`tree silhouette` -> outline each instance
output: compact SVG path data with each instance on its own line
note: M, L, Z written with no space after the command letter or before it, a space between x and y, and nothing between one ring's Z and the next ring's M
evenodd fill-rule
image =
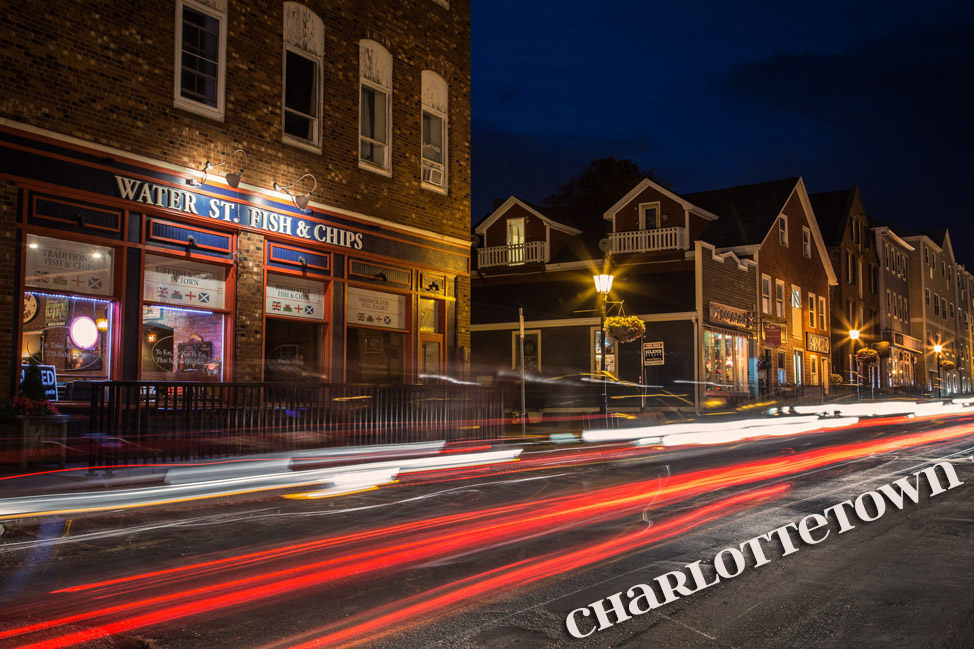
M661 178L656 168L644 169L631 159L620 159L610 156L588 162L579 174L574 176L556 192L542 199L542 207L563 211L586 220L597 221L605 211L623 197L646 177L667 188L667 182Z

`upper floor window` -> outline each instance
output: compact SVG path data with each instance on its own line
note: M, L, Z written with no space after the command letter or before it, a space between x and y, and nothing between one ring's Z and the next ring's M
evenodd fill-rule
M375 41L364 39L360 43L360 167L391 174L391 132L392 56L385 48Z
M778 219L779 241L781 245L786 246L788 245L788 225L786 216L780 215Z
M785 292L785 284L783 280L776 280L775 293L775 313L780 318L785 318L785 304L784 300Z
M643 203L639 204L639 219L638 230L656 229L660 227L660 206L657 201L652 203Z
M802 231L802 239L803 255L808 258L811 258L811 237L810 228L803 226Z
M227 5L226 0L211 0L205 5L193 0L176 0L176 49L174 95L174 106L221 120L224 115L225 56L226 48L226 19Z
M772 302L771 293L771 277L768 275L762 274L761 284L762 304L762 312L767 313L771 313L771 306Z
M818 296L819 311L818 309L819 327L820 329L825 330L826 328L826 316L827 312L826 305L826 298L823 296Z
M816 294L809 292L808 295L808 321L809 327L817 327L817 305Z
M295 2L284 2L284 20L283 125L284 141L292 144L311 145L317 150L320 146L321 89L324 48L324 26L322 20L308 8Z
M444 191L447 186L447 142L448 88L444 79L439 75L429 70L424 70L421 75L422 93L422 163L421 180L423 185Z

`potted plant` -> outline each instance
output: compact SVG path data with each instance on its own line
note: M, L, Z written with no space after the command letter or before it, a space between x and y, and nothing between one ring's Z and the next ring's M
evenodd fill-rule
M644 335L646 330L644 322L639 318L635 316L613 316L605 319L604 328L607 336L619 342L630 342L638 339Z
M49 453L42 452L53 448L60 459L61 467L64 463L67 416L61 415L57 407L46 398L46 390L42 382L40 368L32 362L25 371L20 387L19 394L0 404L0 425L3 431L4 445L3 459L8 460L12 454L21 467L26 468L29 460ZM56 446L47 446L53 439Z
M874 363L878 361L879 355L876 350L868 348L861 348L856 353L856 361L862 364L866 365Z
M834 374L830 374L829 379L830 384L835 385L839 385L843 383L843 379L841 375L836 373L832 373Z

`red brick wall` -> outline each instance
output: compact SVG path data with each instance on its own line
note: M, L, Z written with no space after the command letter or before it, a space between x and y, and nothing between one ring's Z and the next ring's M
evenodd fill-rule
M453 0L448 10L433 2L329 2L310 0L305 4L325 21L325 44L321 154L282 144L281 94L283 43L283 3L254 0L234 0L229 3L225 119L224 123L173 107L175 11L171 0L124 3L106 1L5 3L0 38L0 79L5 90L0 100L0 116L196 170L206 158L215 162L239 147L248 152L245 182L269 188L274 181L288 182L309 171L319 180L313 201L467 239L470 219L470 15L468 2ZM359 39L374 38L393 55L393 178L358 168ZM449 196L420 188L421 114L421 72L425 67L442 75L449 85Z

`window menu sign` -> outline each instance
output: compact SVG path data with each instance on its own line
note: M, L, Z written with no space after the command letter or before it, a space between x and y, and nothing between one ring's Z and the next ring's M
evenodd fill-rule
M56 292L65 291L100 296L111 296L113 292L113 249L106 247L28 234L27 239L25 286Z
M206 309L225 309L225 271L222 267L186 260L151 255L146 255L145 277L143 287L143 299L152 302Z
M394 329L405 329L405 320L406 300L405 296L350 287L347 290L347 299L346 320L347 324Z
M267 315L292 317L320 321L325 320L324 296L324 283L298 278L268 274L265 291L265 311Z

